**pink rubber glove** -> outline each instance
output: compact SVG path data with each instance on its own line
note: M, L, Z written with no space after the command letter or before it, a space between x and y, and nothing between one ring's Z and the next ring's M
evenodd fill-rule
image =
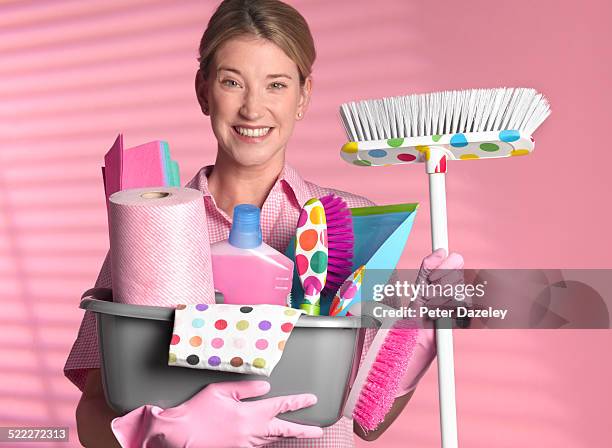
M460 254L451 252L447 258L445 249L438 249L423 259L415 284L425 284L456 285L464 282L464 277L463 270L464 262L463 258ZM451 297L429 297L422 295L415 299L415 306L427 305L431 308L438 307L446 309L454 308L460 305L465 306L470 306L469 301L461 301L455 300Z
M415 389L422 376L425 374L436 354L435 332L432 320L423 320L423 328L419 332L417 343L408 367L400 382L400 387L396 396L402 396ZM463 281L463 269L464 262L463 257L456 253L451 253L447 258L445 249L438 249L424 259L422 263L415 284L439 283L444 284L456 284ZM461 303L448 298L434 298L432 303L428 297L417 297L413 306L434 305L443 308L451 308ZM463 305L470 305L464 301Z
M112 431L123 448L203 448L258 447L279 440L284 437L309 438L318 438L324 434L321 428L287 422L276 418L276 414L300 409L315 404L318 398L312 394L303 394L270 398L256 401L243 402L239 400L264 395L269 391L270 385L265 381L239 381L211 384L183 404L165 410L157 406L148 405L142 406L121 417L114 418L111 423Z

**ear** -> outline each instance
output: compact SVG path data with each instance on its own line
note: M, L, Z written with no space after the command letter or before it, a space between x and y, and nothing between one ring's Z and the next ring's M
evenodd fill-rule
M210 114L208 99L208 81L204 77L200 69L196 72L195 83L195 88L198 101L200 105L202 111L205 116Z
M300 96L296 113L296 120L301 120L304 116L308 108L312 92L313 83L312 76L308 76L305 80L304 85L300 89Z

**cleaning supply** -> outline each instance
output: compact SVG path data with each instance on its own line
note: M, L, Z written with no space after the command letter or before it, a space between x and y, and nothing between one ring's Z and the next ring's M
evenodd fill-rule
M407 394L413 391L417 386L422 377L424 376L436 355L435 329L429 327L419 328L416 343L406 369L400 379L398 388L395 394L396 398Z
M376 430L389 411L395 398L402 396L414 390L436 355L435 331L430 327L432 322L426 319L399 320L394 317L384 320L366 356L355 381L355 385L347 402L347 408L350 412L345 409L345 415L352 415L365 432ZM438 282L464 266L462 258L456 254L445 258L444 250L438 249L423 260L415 281L416 284L425 284L434 281ZM350 308L355 315L375 315L374 308L388 309L387 306L370 302L360 303ZM416 308L428 305L429 299L419 296L411 307ZM454 307L465 303L455 302Z
M122 177L123 182L122 189L135 188L147 186L180 186L180 182L177 162L171 159L168 143L164 141L153 141L125 150L124 153Z
M169 366L168 348L176 315L176 304L163 306L129 305L100 300L90 296L80 300L80 309L91 312L95 319L100 347L100 365L103 370L102 380L108 405L120 416L147 404L166 408L179 405L193 396L204 387L220 381L259 380L262 376ZM366 317L336 317L300 315L284 346L282 358L266 381L271 385L270 393L264 398L310 392L320 398L314 407L285 413L277 417L283 420L322 427L332 426L341 418L345 401L361 358L364 327L375 327L377 323ZM224 344L234 344L242 341L225 338ZM213 340L202 338L202 344L213 346ZM200 343L191 336L183 343ZM230 332L230 322L220 333ZM249 340L256 348L257 340Z
M320 200L316 198L312 198L305 203L299 215L296 231L295 264L304 292L304 301L299 307L310 315L320 315L320 295L326 282L328 265L328 228L325 210Z
M393 205L358 207L350 209L352 225L354 236L352 267L352 272L360 266L365 265L374 282L382 284L387 282L393 270L396 266L402 254L413 225L419 204L395 204ZM298 276L295 276L291 295L294 303L301 303L304 291ZM331 301L324 297L321 303L321 314L327 315ZM291 260L295 258L295 244L289 244L285 253ZM361 299L361 290L359 289L353 300L357 304Z
M323 295L333 297L336 292L353 270L352 265L354 238L351 215L348 205L342 198L333 194L321 197L320 201L323 206L327 222L328 257L327 278L322 293Z
M355 305L358 299L357 292L360 290L365 272L365 265L362 265L346 279L335 296L330 307L329 316L342 316L351 315L348 310L351 306Z
M381 166L419 162L424 163L429 178L432 250L443 248L448 252L445 181L448 160L466 160L527 155L534 149L534 141L531 135L550 114L549 102L532 88L501 88L442 92L346 103L341 106L340 113L349 141L342 147L341 156L345 161L358 166ZM442 442L444 448L457 447L457 435L452 331L447 320L437 319L436 326Z
M345 417L354 419L366 433L377 429L391 408L400 390L418 341L419 329L415 321L390 317L383 318L380 328L377 332L360 367L346 402L344 412ZM377 316L373 311L373 307L389 308L384 305L371 302L362 303L362 315Z
M269 376L280 360L285 346L291 335L293 329L302 312L288 307L266 304L249 306L221 304L182 304L177 306L174 315L174 325L169 350L168 365L200 369Z
M291 290L293 270L293 261L263 242L260 224L260 209L254 205L246 204L240 204L234 208L233 221L228 240L217 242L211 246L212 266L214 288L222 293L224 297L224 304L239 304L248 305L261 304L286 305Z
M345 161L358 166L382 166L421 162L426 162L427 171L444 173L446 160L469 160L483 158L495 158L528 155L534 148L534 141L531 135L550 114L550 105L544 96L533 89L525 88L499 88L495 89L476 89L464 91L449 91L346 103L341 106L340 113L349 141L342 147L341 156Z
M172 160L167 142L155 141L124 150L123 135L119 134L113 145L104 157L105 165L102 169L107 203L110 196L114 193L125 189L151 187L180 187L180 180L178 164Z
M213 448L258 447L286 437L303 438L320 438L323 434L323 430L315 426L302 425L281 420L275 415L288 411L293 411L314 405L318 398L312 394L302 394L276 397L252 401L241 400L262 396L269 392L270 384L264 381L237 381L212 384L203 389L191 398L178 406L165 409L152 405L144 405L123 416L114 418L111 422L111 428L122 448L145 447L192 447Z
M160 187L123 190L115 193L109 199L111 273L114 301L125 304L146 305L172 304L177 302L190 303L214 303L213 277L211 269L210 245L203 196L200 191L188 188Z

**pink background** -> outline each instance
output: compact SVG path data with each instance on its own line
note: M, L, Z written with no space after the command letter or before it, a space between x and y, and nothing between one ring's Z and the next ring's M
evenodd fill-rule
M318 47L313 105L292 140L288 158L308 180L367 196L380 203L423 202L402 266L415 268L430 249L426 177L419 166L362 169L344 164L337 153L345 138L337 116L337 105L348 100L444 89L529 85L547 94L554 113L536 134L536 152L530 157L451 164L448 181L450 246L464 255L470 267L517 267L530 268L611 267L608 204L610 151L606 144L611 97L609 86L612 6L603 0L573 4L549 0L501 2L470 0L465 2L304 0L293 2L309 21ZM103 155L121 130L129 147L156 139L167 139L185 182L203 165L213 161L216 146L209 125L200 112L192 89L198 41L216 2L109 0L104 1L10 2L0 6L0 136L0 280L2 298L0 320L0 426L68 425L71 429L71 446L79 446L73 414L80 394L64 377L61 370L83 314L77 307L80 293L92 285L108 245L100 167ZM460 443L470 447L560 446L583 447L608 446L612 431L609 424L612 331L495 331L455 332L457 393ZM378 446L439 446L436 370L434 363L400 420L379 440Z

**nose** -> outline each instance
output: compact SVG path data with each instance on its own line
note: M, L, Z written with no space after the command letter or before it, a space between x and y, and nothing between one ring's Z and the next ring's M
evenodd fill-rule
M240 114L245 118L251 121L254 121L263 117L264 113L264 107L263 102L258 93L255 89L246 89L243 99L243 103L240 109Z

